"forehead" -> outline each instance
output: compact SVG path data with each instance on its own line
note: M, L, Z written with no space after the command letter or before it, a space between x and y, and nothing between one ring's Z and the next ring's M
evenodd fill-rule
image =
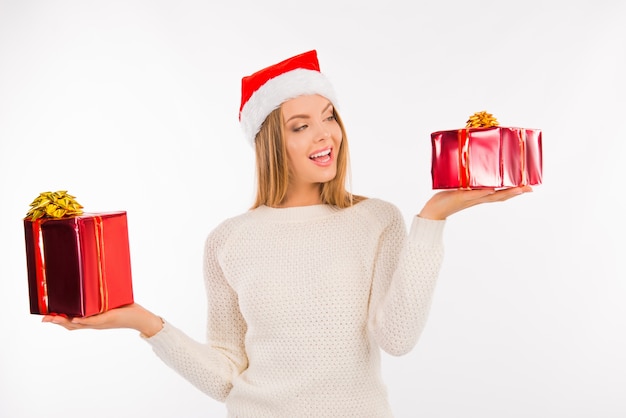
M300 114L305 115L324 112L328 108L332 108L332 105L328 99L320 95L314 94L316 95L305 95L290 99L284 102L281 106L283 116L287 118L291 116Z

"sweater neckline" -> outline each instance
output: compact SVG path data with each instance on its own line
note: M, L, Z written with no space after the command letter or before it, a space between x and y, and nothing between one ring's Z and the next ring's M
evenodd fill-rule
M255 209L255 212L265 219L274 221L278 220L287 222L294 221L306 221L326 217L338 211L336 207L326 204L318 204L314 205L282 208L276 208L263 205Z

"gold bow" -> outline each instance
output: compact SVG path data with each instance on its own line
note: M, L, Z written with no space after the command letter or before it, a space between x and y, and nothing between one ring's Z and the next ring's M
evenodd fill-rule
M30 205L31 208L28 212L26 216L27 219L35 220L42 217L51 218L61 218L65 216L81 215L83 206L76 202L75 197L67 193L67 191L58 191L54 192L42 192Z
M499 124L496 118L491 114L484 111L480 111L482 112L477 112L470 116L466 124L466 128L485 128L492 127L500 125Z

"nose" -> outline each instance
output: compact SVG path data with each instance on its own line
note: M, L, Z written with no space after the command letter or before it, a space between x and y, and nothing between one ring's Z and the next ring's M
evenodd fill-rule
M330 130L322 124L320 123L318 126L318 130L317 135L318 141L327 140L325 139L330 139L331 135Z

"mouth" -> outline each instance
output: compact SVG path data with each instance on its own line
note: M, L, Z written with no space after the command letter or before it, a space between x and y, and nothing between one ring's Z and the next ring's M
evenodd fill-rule
M326 163L330 161L331 159L331 155L332 149L333 148L329 147L314 153L310 155L309 158L310 159L315 162L320 163Z

